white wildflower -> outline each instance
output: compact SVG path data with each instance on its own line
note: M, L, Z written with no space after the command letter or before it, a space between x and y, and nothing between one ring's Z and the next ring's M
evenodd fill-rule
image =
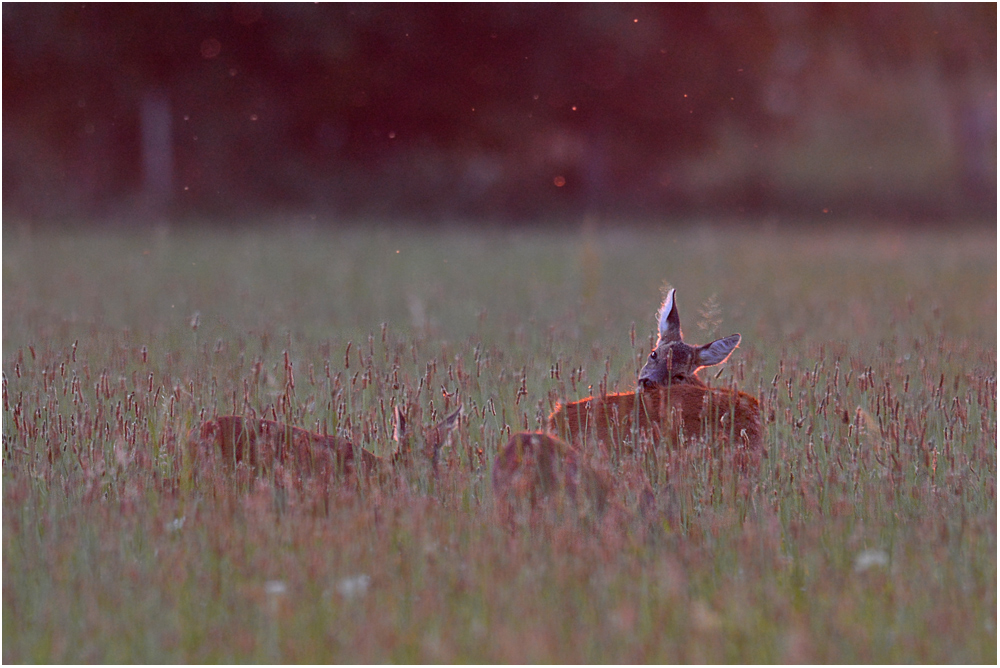
M264 590L267 595L274 596L285 594L287 590L287 586L283 581L273 580L269 580L264 585Z
M357 598L365 594L371 582L371 577L365 574L361 574L343 578L337 583L336 588L339 594L347 599Z
M889 565L889 556L885 551L876 549L871 549L860 552L855 558L854 567L855 572L863 572L873 567L884 567Z

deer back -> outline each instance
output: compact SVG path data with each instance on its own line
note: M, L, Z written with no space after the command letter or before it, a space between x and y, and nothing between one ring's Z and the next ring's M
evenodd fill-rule
M762 448L762 433L759 404L755 398L739 391L689 384L653 387L639 392L620 393L588 398L558 406L549 418L550 430L576 444L594 443L616 449L634 433L656 441L668 440L675 445L681 445L683 440L694 438L714 438L723 441L734 435L744 447L756 450Z
M631 434L634 426L640 429L648 429L656 424L657 413L649 413L647 402L636 404L637 392L627 392L586 398L578 401L558 405L549 417L549 431L575 444L585 446L591 443L601 443L609 446L620 443ZM637 413L637 405L640 409Z
M272 470L278 465L293 467L299 472L317 475L332 474L337 472L352 473L358 468L368 474L380 465L381 458L361 448L356 449L349 439L337 436L321 434L275 421L227 414L204 422L189 439L199 458L211 460L217 458L227 465L243 463L258 472Z
M763 437L758 400L750 395L733 389L688 386L659 387L653 394L659 404L657 413L660 417L660 423L670 425L670 436L677 443L682 438L713 439L724 445L730 443L755 451L761 450L763 446Z
M415 435L408 430L403 412L397 407L395 413L394 439L398 445L391 457L379 457L344 437L321 434L275 421L232 415L221 416L205 422L192 432L189 442L195 457L208 461L221 457L222 463L233 466L242 462L257 472L271 470L280 465L292 468L302 474L329 476L340 473L385 474L400 466L411 462L411 451ZM439 451L447 442L450 433L457 425L462 412L461 407L439 423L419 430L423 441L422 453L436 468Z

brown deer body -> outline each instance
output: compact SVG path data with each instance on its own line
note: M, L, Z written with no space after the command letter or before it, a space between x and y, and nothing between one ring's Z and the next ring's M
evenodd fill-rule
M649 388L639 391L592 397L560 406L549 417L549 427L551 431L585 447L590 443L617 448L633 435L680 444L685 440L703 438L716 440L721 446L733 442L739 447L758 452L764 447L759 404L754 397L738 391L685 384Z
M360 472L365 475L387 472L410 459L412 435L407 433L404 414L396 406L394 438L397 442L397 450L389 457L380 457L360 447L355 447L351 440L343 437L320 434L275 421L233 415L221 416L205 422L192 433L189 443L197 457L210 459L219 457L224 464L245 464L255 471L266 471L280 465L305 475L327 476ZM439 450L446 443L449 432L457 423L461 408L434 426L423 430L424 454L436 468Z
M637 391L588 398L556 407L549 419L550 430L576 444L593 443L616 449L634 432L656 440L669 439L671 443L682 444L682 440L702 438L714 440L721 445L730 443L758 457L763 447L763 435L758 399L733 389L710 388L696 375L701 368L722 363L731 355L741 340L739 333L699 346L690 346L683 341L679 316L674 298L675 290L670 290L658 314L659 339L639 375Z
M356 468L354 446L350 440L339 436L318 434L305 429L270 420L233 415L224 415L203 423L192 436L191 443L198 448L197 457L205 459L220 458L224 464L236 465L241 463L256 471L267 471L280 464L311 474L342 472L353 472ZM359 449L362 470L367 472L374 468L377 459L374 454Z
M610 478L592 467L577 448L547 434L535 432L521 432L513 435L497 456L493 465L492 481L499 512L509 521L513 519L515 509L526 507L534 509L545 499L550 499L563 494L582 514L589 508L599 514L604 512L612 486Z

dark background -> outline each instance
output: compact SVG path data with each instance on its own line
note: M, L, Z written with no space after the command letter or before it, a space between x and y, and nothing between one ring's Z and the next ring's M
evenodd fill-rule
M996 4L781 5L412 5L71 5L3 4L3 209L21 222L118 220L133 223L168 220L254 221L297 213L334 221L365 220L523 222L579 219L659 221L701 215L811 220L829 216L912 222L996 217Z

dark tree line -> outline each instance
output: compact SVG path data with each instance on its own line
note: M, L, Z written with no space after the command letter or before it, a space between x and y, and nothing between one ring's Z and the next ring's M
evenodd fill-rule
M777 211L815 213L834 207L844 214L992 215L996 205L996 4L968 5L525 5L3 4L3 201L5 211L32 219L147 215L244 219L282 211L338 217L537 219L577 215L663 217L700 211L736 215Z

